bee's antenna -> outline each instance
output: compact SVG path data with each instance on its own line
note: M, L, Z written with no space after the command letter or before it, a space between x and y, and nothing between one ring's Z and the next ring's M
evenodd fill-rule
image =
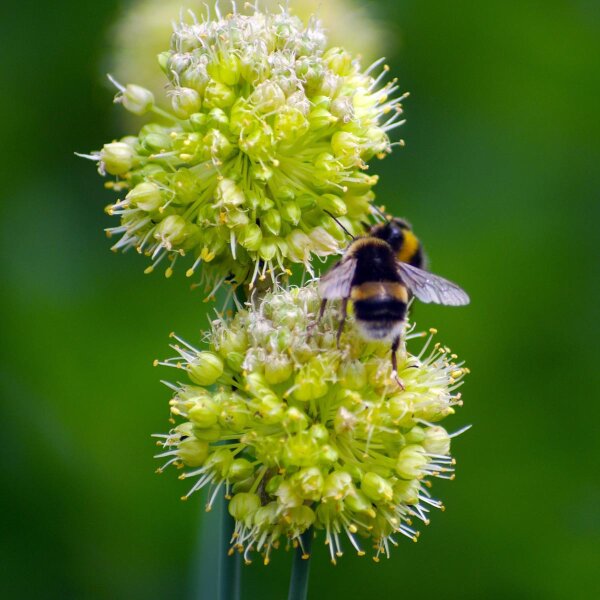
M325 213L327 213L340 227L346 234L354 240L356 237L335 217L332 213L325 209L323 209Z

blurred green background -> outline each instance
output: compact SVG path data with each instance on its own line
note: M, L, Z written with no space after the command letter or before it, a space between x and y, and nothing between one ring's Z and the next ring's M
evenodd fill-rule
M529 2L373 1L366 6L386 22L396 53L388 59L403 88L411 92L402 133L408 145L374 167L380 170L379 198L391 211L409 218L426 243L435 271L461 282L473 297L471 307L461 310L419 306L417 318L422 327L434 326L473 371L463 389L465 405L447 424L453 430L471 422L475 427L453 444L459 470L456 482L435 482L434 491L446 504L415 546L403 539L391 558L377 565L348 552L335 568L317 543L310 588L312 598L415 598L597 598L600 561L598 285L598 196L600 188L600 4L592 0ZM0 594L4 597L61 598L191 598L197 531L202 514L200 496L184 504L179 499L185 485L168 472L156 477L151 434L168 428L167 393L151 360L168 355L168 334L172 329L195 341L207 320L201 294L190 292L182 270L171 279L141 273L146 264L137 254L113 255L101 229L110 223L102 209L114 196L103 188L92 164L74 157L124 133L110 90L102 80L110 28L123 6L115 0L92 2L57 0L51 4L7 3L0 9L3 135L0 149L3 178L0 227L2 248L1 345L2 526ZM258 560L244 571L244 598L285 598L291 555L279 552L267 570Z

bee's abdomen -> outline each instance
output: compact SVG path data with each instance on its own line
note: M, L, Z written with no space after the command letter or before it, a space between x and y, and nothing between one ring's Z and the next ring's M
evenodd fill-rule
M369 337L377 339L386 337L396 324L404 321L406 314L408 295L407 289L403 284L395 282L368 282L352 287L351 300L353 301L355 317Z

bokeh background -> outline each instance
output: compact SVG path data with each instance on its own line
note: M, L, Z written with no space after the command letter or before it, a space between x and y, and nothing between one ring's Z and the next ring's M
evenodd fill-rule
M376 598L597 598L600 557L598 282L598 198L600 187L600 3L590 0L507 1L381 0L361 4L384 24L390 66L410 93L402 135L408 144L376 167L380 170L379 198L392 211L410 219L426 244L436 271L460 282L472 294L472 305L464 310L418 306L419 324L434 327L473 370L463 389L465 405L447 425L456 429L470 422L475 426L453 444L459 470L456 482L436 482L434 490L447 504L415 546L403 539L390 560L377 565L350 552L333 568L317 543L310 586L311 598ZM112 200L89 162L74 157L124 133L122 115L103 80L114 24L125 5L116 1L57 0L52 3L4 3L0 11L2 142L0 146L2 271L0 304L1 468L0 594L4 597L57 598L191 598L200 571L196 546L202 513L200 497L181 503L182 484L169 472L156 477L151 433L167 429L167 393L151 360L168 355L167 335L172 329L193 340L208 321L200 293L191 293L182 270L171 279L141 273L146 264L137 254L113 255L101 230L110 222L101 209ZM279 599L285 597L291 556L281 552L267 569L258 561L244 571L244 598Z

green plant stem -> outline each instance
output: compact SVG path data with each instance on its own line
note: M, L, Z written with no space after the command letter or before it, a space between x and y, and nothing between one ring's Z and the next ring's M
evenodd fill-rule
M241 594L241 575L242 555L237 551L229 555L231 540L234 532L235 522L228 510L229 500L223 495L220 500L221 510L221 525L219 549L219 600L240 600ZM239 303L243 304L247 297L245 290L242 288L235 291Z
M220 600L240 600L241 582L241 568L242 556L238 551L229 556L230 541L234 531L234 520L229 513L228 508L229 501L223 496L221 502L222 518L219 549L219 596Z
M313 535L313 531L311 527L301 536L302 544L297 547L294 553L288 598L288 600L306 600L308 588L310 561L310 557Z

